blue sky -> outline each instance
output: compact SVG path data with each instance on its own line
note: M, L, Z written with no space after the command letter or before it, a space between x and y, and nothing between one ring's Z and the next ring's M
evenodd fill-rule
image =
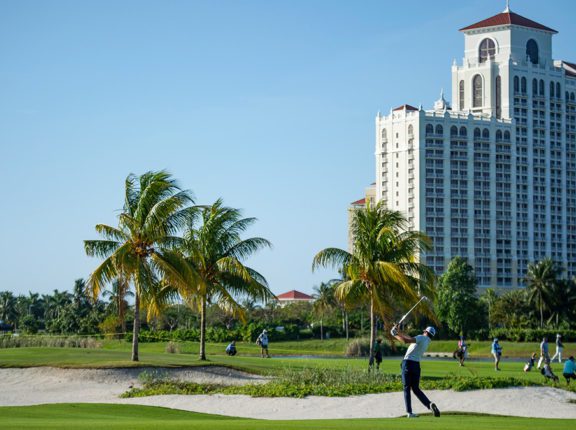
M85 256L82 240L98 238L93 226L100 222L114 225L122 202L123 182L127 174L166 169L195 194L197 203L209 204L221 196L226 204L260 220L248 234L266 237L274 244L274 250L262 252L248 262L267 277L273 293L296 289L310 293L315 285L334 276L334 271L310 272L313 254L326 247L347 247L347 204L362 197L365 186L374 181L374 116L404 103L430 107L442 88L450 89L450 65L463 56L463 38L458 29L504 10L505 0L323 1L183 1L116 1L0 0L0 289L21 293L71 289L76 278L86 278L99 261ZM530 1L513 0L511 10L560 31L554 38L554 58L576 61L574 23L576 3L570 0Z

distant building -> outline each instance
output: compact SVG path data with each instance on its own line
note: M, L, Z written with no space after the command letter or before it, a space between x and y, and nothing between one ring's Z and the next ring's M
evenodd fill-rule
M552 40L555 30L512 12L507 8L504 12L463 28L465 49L462 64L452 64L452 106L441 95L431 111L404 104L390 111L388 116L376 116L376 201L384 201L388 208L404 212L412 228L427 233L433 241L433 250L422 256L423 261L441 274L454 256L466 257L475 269L480 287L507 288L523 287L529 263L549 257L562 265L568 277L576 276L576 63L552 59Z
M294 290L276 296L279 305L284 306L288 304L304 302L313 302L314 298L311 296L301 292Z

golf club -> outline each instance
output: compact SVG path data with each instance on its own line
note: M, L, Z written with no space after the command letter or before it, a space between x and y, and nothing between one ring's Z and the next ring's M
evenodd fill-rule
M422 296L418 302L405 314L402 317L398 323L396 324L397 326L401 324L410 314L417 306L418 304L424 300L428 300L426 296Z

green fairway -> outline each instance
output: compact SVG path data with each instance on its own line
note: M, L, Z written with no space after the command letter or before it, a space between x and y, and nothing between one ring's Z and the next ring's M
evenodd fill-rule
M267 359L251 356L242 356L230 357L223 355L208 355L208 361L204 362L198 360L196 355L187 353L169 354L164 351L165 345L158 343L141 345L140 356L141 362L130 362L129 347L123 342L108 343L104 349L57 348L16 348L0 349L0 368L45 366L79 368L146 367L174 367L215 365L233 368L257 374L275 374L286 368L298 369L311 368L342 369L367 369L367 360L351 358L303 358L275 357ZM459 367L455 359L425 359L422 364L423 378L439 378L455 376L504 377L514 377L541 383L544 378L536 371L526 373L522 371L523 362L503 359L500 365L502 372L494 372L492 362L484 360L469 360L464 367ZM401 356L384 360L380 370L385 373L398 374ZM552 367L556 374L561 376L562 366L554 362Z
M397 430L409 428L431 430L435 429L458 430L492 429L523 430L531 427L552 430L573 429L574 420L538 419L469 415L443 415L440 419L428 415L409 421L405 418L391 419L356 419L289 421L269 421L226 417L144 406L96 404L60 404L23 407L0 407L0 422L2 428L17 429L110 429L187 429L204 430L301 429L376 429Z

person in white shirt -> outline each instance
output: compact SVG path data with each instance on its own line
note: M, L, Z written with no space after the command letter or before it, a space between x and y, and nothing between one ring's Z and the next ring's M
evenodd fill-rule
M414 418L418 416L412 412L411 397L411 390L426 408L432 410L435 417L440 417L440 412L436 405L428 399L419 387L420 377L421 372L420 367L420 360L427 349L431 341L431 337L435 335L436 331L434 327L428 327L424 330L423 334L412 337L400 332L396 325L391 329L391 334L398 340L407 344L410 344L401 365L402 371L402 379L405 405L408 418Z

